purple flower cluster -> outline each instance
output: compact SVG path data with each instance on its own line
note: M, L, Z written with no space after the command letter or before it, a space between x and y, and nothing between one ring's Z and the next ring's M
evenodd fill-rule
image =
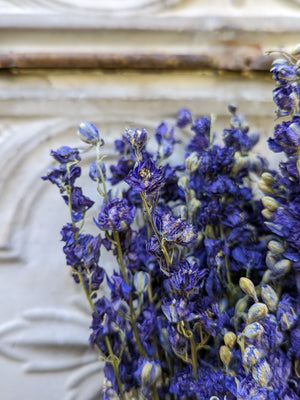
M150 152L147 148L147 132L143 129L129 129L121 139L115 142L116 151L120 156L115 165L105 166L101 147L103 142L96 127L88 123L81 124L78 133L82 141L95 148L96 159L90 167L89 177L95 183L103 205L93 213L94 204L74 182L82 174L79 166L81 150L63 147L51 153L60 166L51 169L44 178L57 185L70 211L71 222L62 228L63 249L75 280L82 286L92 310L90 345L100 353L105 362L102 397L108 400L112 394L123 400L138 398L161 400L198 399L295 400L300 398L300 224L300 132L298 64L292 57L273 63L272 72L277 84L273 97L279 109L278 115L291 116L290 120L276 125L273 139L268 140L271 150L285 153L287 159L281 162L279 171L269 171L267 161L252 151L259 138L257 132L250 133L247 123L234 106L228 106L231 116L230 127L224 129L220 143L214 130L214 118L194 117L187 109L181 109L173 126L162 121L154 133L158 151ZM173 166L169 161L175 147L180 141L175 137L181 129L189 130L191 135L183 160ZM102 232L95 236L85 232L84 219L89 212L93 217L94 227ZM110 273L98 265L102 250L111 254ZM266 195L258 200L251 183L260 178L258 186Z

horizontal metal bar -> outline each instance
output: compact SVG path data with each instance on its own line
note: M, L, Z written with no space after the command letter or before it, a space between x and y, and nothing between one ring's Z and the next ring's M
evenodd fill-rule
M50 52L44 53L38 52L32 53L14 52L0 53L0 69L8 69L21 68L28 69L32 68L37 69L111 69L153 70L190 70L213 69L233 71L265 71L269 70L273 58L256 52L253 53L235 54L234 49L225 49L223 53L211 54L141 54L117 54L101 53Z

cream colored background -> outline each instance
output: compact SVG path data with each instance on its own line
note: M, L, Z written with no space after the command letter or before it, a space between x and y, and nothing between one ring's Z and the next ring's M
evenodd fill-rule
M253 130L260 130L263 136L259 151L268 154L264 139L272 134L275 107L272 102L273 81L268 73L210 71L159 71L21 70L0 71L0 207L1 217L0 240L0 296L1 300L0 327L0 365L1 399L6 400L72 400L90 400L96 395L101 383L97 375L100 367L87 345L90 320L83 296L70 278L62 253L59 230L69 217L55 187L39 179L50 164L49 150L64 144L79 144L76 137L77 126L83 119L97 124L107 143L107 153L113 157L113 141L129 126L144 126L151 133L162 119L173 120L179 108L186 107L199 116L216 113L218 131L228 125L227 105L234 102L246 116ZM300 0L212 0L208 1L196 0L87 0L0 0L0 52L59 51L111 52L117 54L162 52L166 54L197 54L204 52L220 57L227 52L243 56L250 49L252 54L263 54L265 50L282 47L291 48L299 42L300 24ZM269 155L271 164L275 166L276 160Z

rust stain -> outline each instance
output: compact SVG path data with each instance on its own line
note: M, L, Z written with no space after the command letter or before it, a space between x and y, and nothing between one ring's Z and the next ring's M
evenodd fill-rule
M44 53L26 53L18 52L0 53L0 69L77 69L109 69L154 70L193 70L210 69L234 71L265 71L269 69L273 58L269 56L264 55L260 49L251 47L243 48L238 48L233 46L229 46L215 52L196 54L164 54L160 53L130 54L88 53L62 53L58 52Z

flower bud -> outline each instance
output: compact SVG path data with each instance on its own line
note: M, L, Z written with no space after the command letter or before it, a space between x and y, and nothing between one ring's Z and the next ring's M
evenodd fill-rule
M263 303L255 303L255 304L251 306L248 312L247 324L264 319L268 314L268 310L267 306Z
M98 130L96 126L88 122L82 122L79 126L78 130L77 134L78 132L79 137L82 141L92 145L96 145L99 141L100 139Z
M235 333L230 331L231 332L226 332L226 334L224 336L224 341L225 345L229 347L229 348L233 348L234 344L235 346L236 339L236 335Z
M271 270L267 269L264 273L263 278L262 276L261 284L266 284L270 281L272 273Z
M269 219L271 219L273 214L273 212L271 212L268 208L267 210L266 208L262 210L261 213L262 214L264 218Z
M141 375L141 380L142 386L143 388L147 388L152 387L157 384L161 377L162 372L160 363L153 361L145 361L142 368Z
M261 337L261 336L264 331L264 330L263 326L259 323L257 321L246 326L244 330L243 331L243 335L249 339L255 340Z
M254 285L250 279L243 277L239 279L239 285L242 291L247 294L254 299L255 302L259 302L258 301Z
M185 176L183 176L179 178L178 183L179 188L183 190L184 192L189 190L189 179Z
M274 197L269 196L265 196L262 198L262 202L265 208L266 208L272 212L276 211L279 206L279 205L278 201L273 198Z
M220 348L219 352L221 360L226 367L228 367L230 363L231 359L231 352L229 348L225 345L224 345Z
M264 172L261 176L262 179L265 184L270 186L271 185L275 182L274 176L270 173L268 172Z
M273 188L265 183L263 180L261 180L258 182L258 186L261 191L267 194L274 195L275 193Z
M282 235L282 229L283 229L281 225L280 224L276 224L272 222L265 222L265 224L269 229L275 233L280 235L281 237Z
M194 215L201 206L201 201L195 198L192 198L189 204L189 208L192 215Z
M261 362L257 365L253 366L252 372L252 376L253 378L259 386L263 387L267 387L267 386L272 378L272 372L270 366L266 360L261 360Z
M277 319L279 322L280 329L284 332L291 329L295 324L297 320L298 317L294 309L290 304L287 308L287 306L284 307L285 309L282 308L281 304L279 304L277 314Z
M276 275L281 276L287 273L291 270L292 265L291 261L286 259L283 259L275 263L272 269L272 270Z
M273 268L277 260L276 259L273 253L272 252L268 252L266 258L266 263L267 267L271 270L273 270Z
M148 288L150 280L150 277L148 273L143 271L139 271L135 273L133 282L136 289L139 294L146 292Z
M250 165L250 160L248 156L241 156L236 159L232 170L233 174L236 174L243 169L249 169Z
M187 208L186 206L181 206L180 209L180 218L184 220L187 220L188 219L188 215Z
M273 312L276 311L278 302L279 301L278 296L274 289L269 285L263 285L261 288L261 296L264 303L268 306L269 310Z
M135 151L140 151L145 147L147 140L147 133L145 129L135 129L137 130L131 129L127 129L125 133L127 141L129 142Z
M193 152L186 158L185 163L185 165L187 170L190 174L193 173L199 168L201 161L197 152Z
M285 252L285 249L283 245L279 242L275 240L270 240L268 243L268 248L273 254L278 255L279 255Z
M246 367L248 369L257 364L262 357L264 356L263 353L254 346L252 345L248 345L250 346L247 346L243 354L243 363Z

